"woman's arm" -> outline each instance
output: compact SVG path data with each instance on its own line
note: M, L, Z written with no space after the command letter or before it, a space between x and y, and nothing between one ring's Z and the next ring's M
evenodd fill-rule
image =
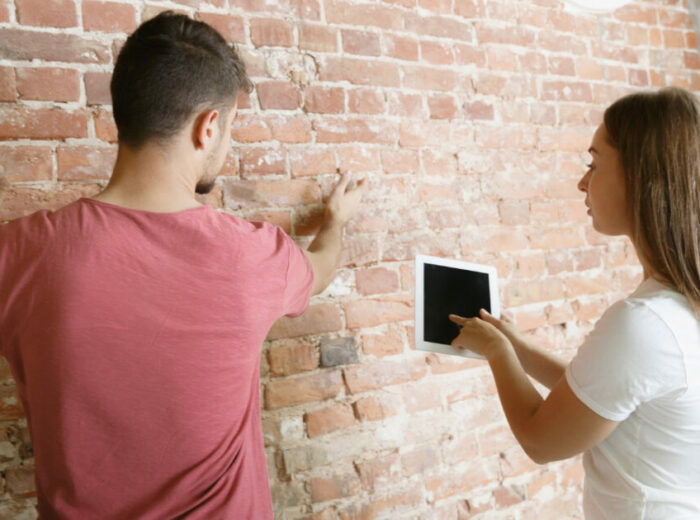
M561 359L553 354L526 341L511 321L505 318L500 320L483 311L482 316L483 320L493 325L510 341L521 364L526 373L551 390L563 376L567 364Z
M450 319L462 327L460 334L451 344L457 348L467 348L485 356L493 373L499 397L509 424L520 445L533 461L541 463L568 458L589 449L603 440L614 430L618 423L604 418L592 411L575 396L562 374L547 398L543 399L528 377L512 343L496 326L482 319L451 316ZM549 365L545 358L540 369ZM546 377L552 377L553 369Z

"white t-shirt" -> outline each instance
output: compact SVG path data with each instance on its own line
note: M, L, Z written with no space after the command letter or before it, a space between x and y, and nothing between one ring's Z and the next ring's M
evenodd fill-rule
M609 308L600 319L566 370L567 381L577 397L601 417L621 423L605 440L584 454L584 512L586 520L663 520L700 519L700 321L683 295L650 278L644 281L633 294Z

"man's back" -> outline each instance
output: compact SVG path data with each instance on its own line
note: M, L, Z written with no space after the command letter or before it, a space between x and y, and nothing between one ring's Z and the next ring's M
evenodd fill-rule
M314 274L302 251L278 228L246 222L206 206L176 213L157 213L129 209L90 199L82 199L56 212L42 211L0 227L0 352L9 359L27 415L35 452L39 508L42 518L202 518L272 518L272 514L260 424L259 385L259 349L270 326L280 315L301 313L309 302Z

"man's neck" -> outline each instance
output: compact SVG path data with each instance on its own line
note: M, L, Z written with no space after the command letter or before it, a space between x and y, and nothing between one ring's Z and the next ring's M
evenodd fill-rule
M180 158L169 156L155 146L134 150L120 145L118 156L108 185L102 192L91 198L128 208L157 212L177 212L202 206L194 196L194 180L188 178L187 167Z

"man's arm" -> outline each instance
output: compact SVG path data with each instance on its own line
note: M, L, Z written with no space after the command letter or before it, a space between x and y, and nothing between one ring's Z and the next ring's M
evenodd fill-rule
M304 251L312 266L314 274L313 295L321 293L332 281L339 263L342 249L342 237L344 227L357 210L365 188L365 180L358 181L356 188L348 189L350 175L345 173L334 188L325 207L324 220L318 233L306 251Z

